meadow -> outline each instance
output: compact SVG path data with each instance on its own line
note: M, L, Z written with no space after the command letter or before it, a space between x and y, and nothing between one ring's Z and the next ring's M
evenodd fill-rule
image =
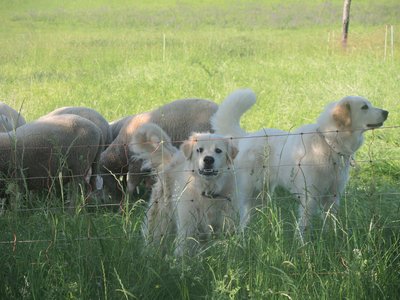
M306 123L313 123L326 104L348 95L364 95L376 106L391 111L384 128L366 132L366 140L356 157L357 163L343 197L336 230L323 231L319 219L304 245L294 238L297 203L282 190L256 216L245 233L216 239L195 257L176 258L171 254L164 256L156 249L144 249L140 229L146 198L129 199L123 212L77 210L74 214L65 212L60 199L43 199L4 213L0 218L0 299L331 299L396 299L400 293L400 95L400 4L394 0L372 1L352 1L348 48L343 50L340 43L342 1L284 1L191 1L123 1L86 0L80 1L0 1L0 100L20 110L29 122L60 106L86 106L96 109L109 121L155 108L176 99L195 97L209 99L219 103L237 87L251 87L257 94L257 104L244 116L243 125L248 130L271 127L289 130ZM394 41L391 49L390 25L394 25Z

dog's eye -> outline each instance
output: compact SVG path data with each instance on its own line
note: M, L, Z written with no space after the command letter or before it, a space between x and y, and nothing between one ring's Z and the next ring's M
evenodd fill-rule
M217 149L216 147L215 152L219 154L220 153L222 153L222 150L218 148Z
M198 148L197 151L198 153L202 153L204 149L202 148Z
M369 109L368 105L366 104L361 107L362 110L366 110Z

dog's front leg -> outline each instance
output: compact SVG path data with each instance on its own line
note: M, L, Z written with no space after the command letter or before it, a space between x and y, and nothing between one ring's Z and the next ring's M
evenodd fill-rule
M245 228L248 224L250 220L250 213L252 206L250 202L251 202L251 198L250 200L246 195L241 195L239 196L240 208L240 229L242 230L246 229Z
M194 211L187 207L184 209L178 209L177 218L177 239L176 241L177 245L175 251L175 256L181 256L186 253L192 255L197 247L199 243L197 240L198 225L197 227L198 217ZM186 204L181 203L182 206Z
M255 184L254 171L245 170L241 170L237 177L237 185L238 201L239 207L238 207L240 218L240 230L244 230L249 223L253 207L255 206L254 202L255 200L253 197L255 188Z
M309 193L305 193L303 194L298 194L297 196L300 201L299 210L299 217L296 230L297 234L298 237L303 244L304 244L304 239L306 230L310 227L311 219L313 215L315 212L317 205L317 199L310 194Z

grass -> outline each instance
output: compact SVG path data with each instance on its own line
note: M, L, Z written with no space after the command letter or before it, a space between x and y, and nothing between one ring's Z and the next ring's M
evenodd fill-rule
M139 230L144 206L132 203L121 215L106 211L65 213L57 196L51 201L39 199L24 210L6 212L0 219L0 298L11 299L170 299L175 298L240 299L244 298L339 299L347 298L392 299L398 297L400 276L399 128L400 94L398 86L400 61L398 42L399 6L396 0L352 2L349 48L344 52L340 46L340 28L342 1L246 1L167 1L159 2L103 1L1 1L0 56L0 100L21 109L27 120L33 120L58 107L70 105L82 105L94 108L110 120L148 110L178 98L197 97L212 99L218 102L237 87L251 87L258 95L257 105L245 116L243 124L250 131L262 126L289 129L314 121L326 103L349 94L365 95L375 105L391 111L385 128L367 133L366 140L357 157L358 167L352 171L351 179L342 202L337 230L321 231L322 224L318 219L307 244L302 247L294 237L296 203L282 190L267 207L258 213L246 234L218 239L196 257L177 258L144 249ZM395 29L394 56L384 59L385 24L393 24Z

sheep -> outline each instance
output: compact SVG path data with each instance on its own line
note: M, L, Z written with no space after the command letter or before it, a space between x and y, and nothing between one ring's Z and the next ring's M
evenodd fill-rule
M77 115L89 120L99 127L102 132L104 142L106 147L113 141L111 129L108 122L100 113L93 109L85 107L75 107L71 106L69 107L65 107L59 108L42 117L44 117L67 114Z
M192 132L206 132L211 130L210 117L216 112L218 105L212 101L201 99L183 99L177 100L151 111L124 118L114 122L115 126L120 126L120 130L117 136L108 148L101 154L100 161L100 171L102 175L106 192L111 197L113 201L122 202L123 189L126 184L128 185L128 192L131 196L138 184L142 181L144 176L142 173L142 162L132 159L133 154L129 152L128 146L137 128L146 123L154 123L158 125L170 136L174 146L178 147L181 143L189 137ZM122 183L118 180L122 176ZM128 178L125 177L129 170Z
M8 105L2 102L0 102L0 132L7 132L17 128L25 124L26 122L23 116L17 111Z
M65 183L72 181L89 183L92 189L95 189L98 163L102 141L102 132L94 123L77 115L65 114L66 115L47 116L17 128L16 130L5 133L0 133L0 191L4 194L6 183L10 179L16 182L18 187L33 191L50 190L55 186L60 186L60 182Z
M109 123L110 129L111 127L112 136L112 140L116 140L115 139L118 135L122 127L133 118L135 117L135 115L131 115L119 119Z

